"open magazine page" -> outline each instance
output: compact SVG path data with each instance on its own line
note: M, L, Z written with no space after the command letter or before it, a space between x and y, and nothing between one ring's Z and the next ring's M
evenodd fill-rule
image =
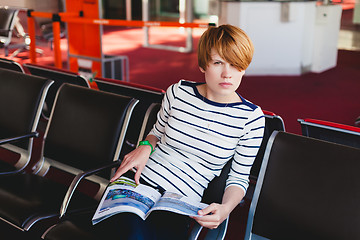
M162 195L155 189L145 185L141 184L137 186L134 180L124 177L122 177L117 180L109 184L92 219L93 225L115 214L122 212L132 212L138 215L145 220L145 216L149 209L153 207L155 203Z
M176 193L166 192L165 192L163 196L160 199L154 206L147 214L148 216L152 211L157 210L164 210L174 212L180 214L191 216L199 216L198 213L199 210L203 209L208 206L208 205Z

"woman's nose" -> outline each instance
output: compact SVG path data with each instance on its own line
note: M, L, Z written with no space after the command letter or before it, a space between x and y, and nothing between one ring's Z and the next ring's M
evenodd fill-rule
M226 64L225 64L222 71L222 78L227 78L225 79L231 78L231 66Z

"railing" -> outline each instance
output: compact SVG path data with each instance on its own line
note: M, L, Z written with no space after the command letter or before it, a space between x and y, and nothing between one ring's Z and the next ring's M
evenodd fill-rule
M55 13L37 12L32 10L28 10L27 17L28 15L28 29L30 40L30 59L31 63L36 64L36 54L35 49L36 45L35 32L35 24L34 17L48 18L52 19L54 42L54 57L55 67L62 68L61 52L60 45L60 22L66 22L88 24L93 24L115 26L140 27L172 27L195 28L206 28L216 24L192 23L166 22L160 21L151 21L125 20L103 19L98 19L84 18L82 12L74 13L65 12L59 13L53 14Z

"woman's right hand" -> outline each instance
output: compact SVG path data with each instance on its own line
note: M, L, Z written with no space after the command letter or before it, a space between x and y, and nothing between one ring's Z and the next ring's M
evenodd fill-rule
M117 179L125 173L130 170L134 168L136 169L136 172L134 178L136 184L139 184L140 178L141 173L145 167L146 164L151 153L151 146L147 145L141 145L126 155L125 156L121 163L121 164L110 181L111 182L115 181Z

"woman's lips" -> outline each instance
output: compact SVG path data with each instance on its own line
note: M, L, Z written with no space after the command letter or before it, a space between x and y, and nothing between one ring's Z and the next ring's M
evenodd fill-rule
M225 88L231 87L232 85L232 83L224 82L220 83L219 85Z

